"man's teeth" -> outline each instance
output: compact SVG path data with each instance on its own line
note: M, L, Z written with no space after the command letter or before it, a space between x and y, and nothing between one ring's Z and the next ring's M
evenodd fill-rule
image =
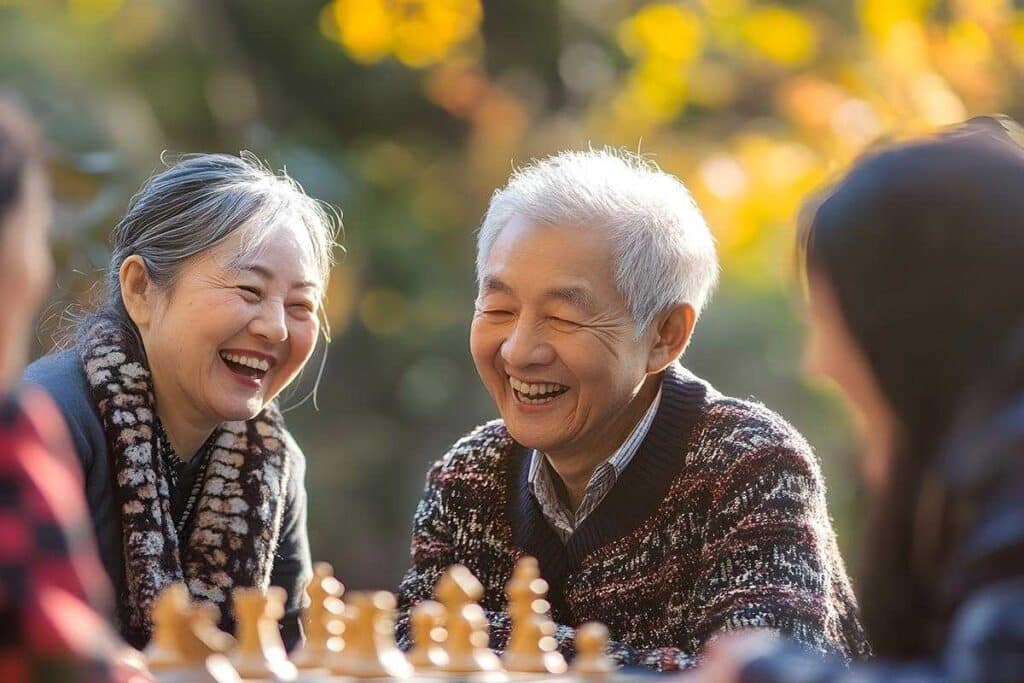
M221 356L226 360L258 370L265 372L269 371L270 365L266 359L259 359L247 356L222 352Z
M538 397L550 394L559 394L564 392L568 387L555 383L529 383L523 382L511 376L509 379L511 387L517 392L525 397Z

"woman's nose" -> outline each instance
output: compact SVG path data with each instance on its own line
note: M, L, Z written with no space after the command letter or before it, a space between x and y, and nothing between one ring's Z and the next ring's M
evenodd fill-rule
M259 313L250 323L250 329L253 334L270 342L277 343L287 340L288 332L285 307L281 302L265 301Z

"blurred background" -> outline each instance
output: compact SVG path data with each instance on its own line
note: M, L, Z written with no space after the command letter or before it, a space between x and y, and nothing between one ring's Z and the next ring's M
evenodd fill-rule
M53 169L60 202L54 236L59 275L52 302L40 320L37 351L50 348L77 307L88 306L109 257L106 238L136 187L161 166L160 152L251 150L345 212L344 256L332 275L327 306L334 337L316 404L300 401L312 388L315 368L284 401L290 425L307 454L313 558L333 562L341 579L353 587L394 587L407 564L409 526L427 468L458 435L496 414L469 360L467 337L475 287L472 269L474 233L490 195L515 165L562 149L611 144L642 152L690 185L717 238L725 275L683 362L729 394L759 399L791 420L815 446L827 475L831 509L847 561L856 565L858 494L850 459L856 445L834 394L801 378L800 288L793 266L795 224L802 197L824 183L867 146L995 110L1019 115L1024 102L1024 11L1008 0L845 0L647 2L612 0L0 0L0 86L20 93L55 146Z

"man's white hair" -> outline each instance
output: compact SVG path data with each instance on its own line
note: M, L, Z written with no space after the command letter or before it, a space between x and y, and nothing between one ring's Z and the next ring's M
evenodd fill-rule
M537 224L574 225L587 230L604 230L613 243L616 283L636 324L638 338L659 314L680 303L690 304L699 316L717 282L719 267L713 239L703 217L686 187L679 179L660 170L654 162L625 150L605 148L597 150L562 152L515 170L506 186L494 192L478 234L476 267L478 283L497 237L515 215Z

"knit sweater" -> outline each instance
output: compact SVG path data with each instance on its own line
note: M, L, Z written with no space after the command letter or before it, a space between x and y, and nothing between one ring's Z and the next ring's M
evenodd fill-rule
M774 628L819 651L852 658L868 654L868 646L856 616L856 605L827 514L822 476L808 444L789 424L759 404L726 397L676 364L664 374L662 402L646 439L614 487L565 544L549 526L527 484L529 450L514 441L501 420L485 424L458 441L428 473L425 493L413 520L412 565L400 585L398 635L401 646L410 646L408 615L411 606L430 597L438 579L451 564L465 564L484 585L483 606L490 620L492 648L503 649L510 630L504 590L517 557L535 555L550 586L550 599L560 647L570 657L573 653L574 627L592 619L606 623L612 635L611 653L621 663L668 671L693 666L705 641L721 631L755 627Z

